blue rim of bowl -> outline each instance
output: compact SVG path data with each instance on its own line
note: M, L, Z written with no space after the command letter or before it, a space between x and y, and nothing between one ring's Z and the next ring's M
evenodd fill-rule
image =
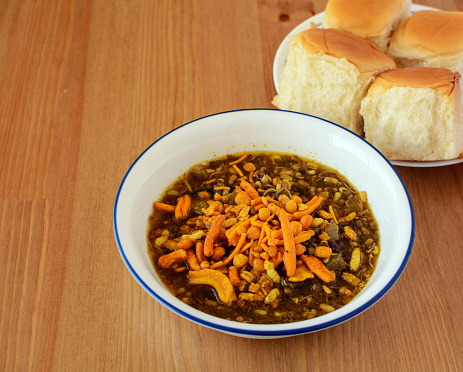
M415 220L413 206L407 189L397 171L385 156L365 139L337 124L315 116L303 113L285 110L262 108L256 108L254 109L240 109L227 111L216 113L199 118L186 123L170 131L159 138L146 148L137 158L132 164L126 173L120 185L116 196L113 214L113 225L116 241L122 258L130 272L142 287L159 302L175 313L191 321L213 329L228 333L244 336L271 337L281 337L292 336L314 332L335 326L355 317L366 310L377 302L389 291L399 278L404 270L410 257L414 241L415 233ZM401 184L409 202L411 223L411 231L409 243L407 251L401 264L394 275L384 288L362 306L340 317L325 323L286 330L247 330L230 327L207 321L192 315L176 307L165 300L149 287L138 275L129 262L126 256L119 237L116 220L117 209L120 194L126 180L134 166L145 153L158 142L168 135L185 126L209 117L244 111L270 111L287 112L293 114L306 116L321 120L345 130L360 139L380 155L393 170ZM298 322L290 324L297 324Z

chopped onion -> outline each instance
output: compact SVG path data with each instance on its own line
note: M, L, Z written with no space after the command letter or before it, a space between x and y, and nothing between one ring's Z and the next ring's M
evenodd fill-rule
M331 239L336 240L340 239L339 238L339 228L337 224L329 224L326 229L327 234L329 235Z
M362 210L362 205L360 200L352 199L348 199L346 202L346 204L351 212L356 212Z

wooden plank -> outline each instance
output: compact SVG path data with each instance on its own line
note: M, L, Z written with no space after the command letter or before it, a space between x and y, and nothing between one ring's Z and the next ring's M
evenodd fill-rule
M463 283L460 279L463 256L461 249L463 214L463 164L437 168L397 168L410 194L416 217L416 239L410 262L395 287L374 306L347 323L313 334L277 340L254 340L229 336L197 325L169 311L145 292L128 271L119 254L113 237L112 214L117 189L128 167L147 146L169 131L190 120L220 111L257 107L272 108L273 88L272 65L277 46L291 29L326 6L326 0L279 1L275 0L239 1L100 0L64 1L4 0L0 6L0 230L0 370L68 371L85 370L232 371L279 371L320 370L395 371L462 370ZM463 10L460 0L424 0L420 3L447 10Z
M0 239L1 243L0 248L2 267L0 271L1 293L2 297L0 319L0 370L27 370L34 366L40 357L37 354L44 330L43 325L44 309L52 304L47 296L49 292L46 288L50 285L46 282L46 267L48 259L51 218L52 211L50 202L45 199L35 201L0 201Z

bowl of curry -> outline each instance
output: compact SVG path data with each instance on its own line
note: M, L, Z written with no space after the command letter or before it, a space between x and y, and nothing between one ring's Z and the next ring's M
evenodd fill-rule
M116 241L125 264L141 286L159 302L182 317L215 330L243 337L260 338L286 337L308 333L335 326L360 314L379 300L395 284L408 262L414 239L414 215L409 195L400 177L386 158L365 140L338 125L306 114L269 109L231 111L208 116L180 126L154 142L134 162L123 179L116 197L113 219Z

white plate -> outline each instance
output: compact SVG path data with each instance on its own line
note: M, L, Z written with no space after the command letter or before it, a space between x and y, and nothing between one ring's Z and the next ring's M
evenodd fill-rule
M463 162L463 158L458 158L456 159L445 160L431 161L408 161L390 160L390 162L394 165L398 166L411 167L434 167L447 166L456 164L461 163Z
M313 22L318 28L322 28L322 20L325 12L321 12L303 22L293 29L284 39L277 50L274 61L273 70L273 78L275 87L277 92L279 91L279 83L286 60L288 49L289 38L305 30L310 29L310 24ZM403 161L391 160L391 163L398 166L413 167L435 167L451 165L463 162L463 158L459 158L457 159L434 161ZM412 4L410 11L412 13L423 10L434 10L438 11L438 9L420 5Z

